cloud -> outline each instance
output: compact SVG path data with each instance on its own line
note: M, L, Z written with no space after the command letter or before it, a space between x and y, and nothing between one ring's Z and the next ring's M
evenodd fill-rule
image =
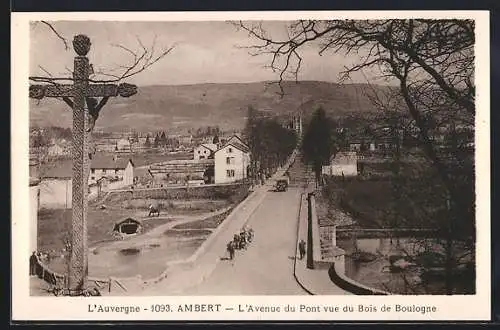
M203 83L248 82L279 79L278 73L264 67L270 64L271 56L250 56L248 50L236 46L247 46L259 43L249 38L248 33L238 30L227 22L124 22L102 21L56 21L53 26L67 39L71 40L74 35L81 33L87 34L91 38L92 48L89 54L89 58L95 69L102 69L108 72L123 65L130 64L133 60L131 54L115 45L119 44L136 51L141 51L141 42L148 48L154 45L157 52L163 48L176 44L174 50L147 70L135 76L128 78L128 82L140 85L177 85ZM30 48L30 74L35 75L45 75L40 66L53 74L68 76L67 68L72 69L74 53L72 50L65 51L62 42L43 24L38 24L31 27ZM312 45L302 49L303 67L299 79L337 82L339 72L354 59L332 54L317 56L318 48ZM264 23L271 37L278 38L283 37L285 22L275 21ZM362 78L357 82L365 82Z

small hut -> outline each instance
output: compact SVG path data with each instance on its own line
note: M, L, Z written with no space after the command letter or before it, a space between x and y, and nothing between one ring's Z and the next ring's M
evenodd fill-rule
M113 232L123 235L131 235L140 233L142 230L142 223L139 221L132 218L128 218L119 222L118 222L114 225Z

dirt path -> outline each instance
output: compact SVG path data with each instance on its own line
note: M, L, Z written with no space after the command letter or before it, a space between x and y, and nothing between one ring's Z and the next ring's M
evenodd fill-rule
M91 254L100 249L107 249L111 248L116 249L121 249L126 247L147 244L151 244L153 239L160 236L166 231L178 225L202 220L214 216L222 214L231 208L227 207L220 210L197 215L186 215L162 217L149 217L140 220L145 221L166 220L174 218L179 220L173 220L158 226L142 234L136 236L132 236L123 240L99 243L94 247L90 249Z

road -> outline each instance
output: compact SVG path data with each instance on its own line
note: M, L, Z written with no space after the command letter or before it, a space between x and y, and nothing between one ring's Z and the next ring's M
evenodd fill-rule
M211 275L200 284L185 291L185 295L302 295L307 294L298 284L293 275L293 267L296 247L297 219L301 189L292 187L287 192L268 192L262 203L249 219L248 225L254 229L255 236L253 241L246 250L237 250L234 261L221 260Z

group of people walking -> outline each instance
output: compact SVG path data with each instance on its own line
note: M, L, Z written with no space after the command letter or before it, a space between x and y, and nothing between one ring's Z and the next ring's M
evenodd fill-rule
M252 242L254 236L254 232L252 228L245 227L244 226L239 233L234 234L233 238L227 245L227 251L229 255L229 260L234 260L235 250L239 250L246 249L248 245Z

